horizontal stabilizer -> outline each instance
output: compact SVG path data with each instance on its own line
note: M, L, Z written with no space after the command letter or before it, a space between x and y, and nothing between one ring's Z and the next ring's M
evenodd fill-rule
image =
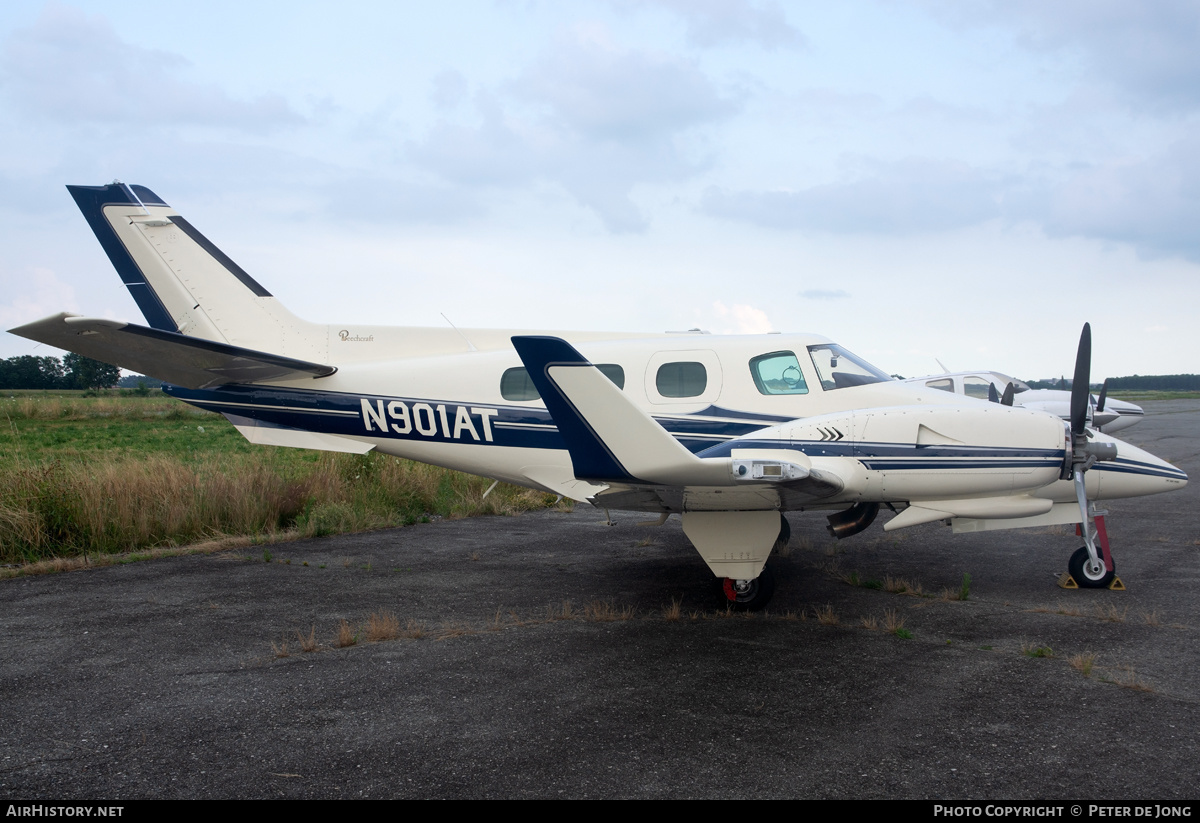
M62 313L10 330L14 334L188 388L199 389L230 383L250 383L306 377L322 377L335 373L336 367L299 360L124 322Z
M376 448L374 444L336 435L308 431L287 427L268 424L254 419L228 413L223 414L249 442L258 445L298 448L354 454L365 454Z

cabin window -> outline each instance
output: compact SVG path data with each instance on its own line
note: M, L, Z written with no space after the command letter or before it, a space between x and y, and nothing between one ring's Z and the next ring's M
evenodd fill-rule
M502 375L500 388L502 397L509 401L528 401L540 399L540 395L529 376L526 369L522 367L507 369Z
M623 389L625 382L625 374L623 368L617 364L597 364L596 368L613 382L618 388Z
M524 367L506 369L502 376L500 387L502 397L506 400L516 402L540 400L540 395ZM625 377L623 368L617 364L599 364L595 367L613 382L619 388L623 389Z
M986 400L989 398L989 389L992 385L990 380L977 376L968 376L963 379L965 394L970 397Z
M953 378L943 378L941 379L927 381L925 385L929 388L952 393L954 392Z
M809 393L795 353L788 351L781 351L753 358L749 364L752 377L759 392L764 395L800 395Z
M701 396L707 388L707 372L704 365L698 362L670 362L659 367L656 377L656 387L661 396L671 398L683 398Z

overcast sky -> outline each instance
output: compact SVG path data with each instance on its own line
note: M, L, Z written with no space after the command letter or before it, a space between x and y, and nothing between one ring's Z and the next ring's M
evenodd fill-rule
M1095 342L1093 376L1200 372L1200 8L1193 0L755 2L748 0L369 2L40 3L10 0L0 5L0 209L0 329L65 310L144 322L63 186L124 180L154 189L297 314L318 322L442 325L441 312L459 326L657 331L701 327L717 333L807 331L831 337L887 371L911 376L951 369L991 368L1030 378L1070 373L1080 326L1091 320ZM57 352L3 333L0 357Z

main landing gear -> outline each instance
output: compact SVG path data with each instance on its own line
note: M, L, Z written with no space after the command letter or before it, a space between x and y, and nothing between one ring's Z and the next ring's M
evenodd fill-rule
M759 611L765 607L773 595L775 588L775 577L770 565L764 565L763 569L758 578L751 580L736 580L729 578L723 579L723 590L730 607L740 610L751 611Z
M728 604L732 608L747 611L758 611L764 608L773 596L775 589L775 576L770 565L766 563L756 579L743 579L723 578L722 588ZM791 533L790 524L785 516L780 512L780 529L773 549L780 549L786 546L790 539Z

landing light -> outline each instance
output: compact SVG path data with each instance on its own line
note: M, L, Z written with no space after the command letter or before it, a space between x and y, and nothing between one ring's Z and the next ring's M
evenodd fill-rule
M807 477L809 473L807 469L796 464L780 461L742 460L734 460L731 465L732 474L735 481L750 482L783 482L803 479Z

